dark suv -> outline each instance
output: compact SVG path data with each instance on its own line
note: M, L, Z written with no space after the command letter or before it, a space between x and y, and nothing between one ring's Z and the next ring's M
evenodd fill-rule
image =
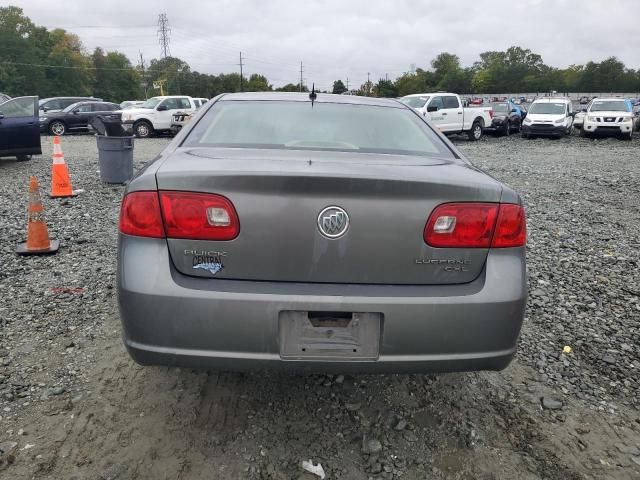
M63 135L72 131L86 131L91 120L96 116L102 114L110 114L120 109L119 105L107 102L99 102L95 101L89 102L78 102L70 105L63 110L45 113L40 113L39 121L40 125L40 131L43 133L49 133L55 135Z
M53 111L59 111L63 110L72 104L83 101L102 101L102 98L86 97L53 97L49 98L39 99L39 111L42 113Z

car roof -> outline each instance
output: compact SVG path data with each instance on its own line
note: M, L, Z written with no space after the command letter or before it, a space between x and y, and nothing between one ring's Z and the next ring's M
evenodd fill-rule
M533 103L559 103L557 102L571 103L571 99L564 97L542 97L544 98L539 98L534 101Z
M626 102L629 100L624 98L618 97L596 97L598 98L594 98L593 101L615 101Z
M95 97L77 96L64 96L60 97L51 97L39 99L42 101L45 101L63 99L69 99L90 100L99 100L99 99Z
M287 92L245 92L237 93L224 94L218 101L230 101L234 100L239 101L245 100L258 101L269 101L310 102L309 93ZM352 95L322 94L318 93L315 102L318 103L333 103L359 105L382 106L400 108L407 108L402 103L394 99L358 96Z

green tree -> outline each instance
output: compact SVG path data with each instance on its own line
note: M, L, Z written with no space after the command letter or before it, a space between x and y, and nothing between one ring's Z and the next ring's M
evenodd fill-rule
M334 80L332 92L334 94L342 94L348 91L344 83L340 79L335 81Z
M294 84L290 83L276 89L276 91L289 92L300 92L300 84ZM307 87L303 85L302 90L303 92L307 92L309 91Z
M390 80L383 79L381 78L378 82L373 88L373 95L379 97L394 98L398 96L398 88L394 82Z
M93 95L94 79L94 73L90 57L85 54L82 44L77 36L61 29L57 29L50 32L52 47L46 63L53 66L45 68L45 84L41 86L41 96L70 96L74 95L85 96Z
M51 45L51 38L45 28L35 26L28 17L24 16L22 9L14 6L0 7L0 91L13 96L38 94L45 81L45 69L40 66L30 66L45 64Z
M270 91L274 89L269 83L266 77L262 75L254 73L250 76L249 80L246 85L245 91Z
M95 70L95 79L94 94L99 97L109 101L120 102L126 100L141 98L142 94L141 89L141 78L139 73L131 66L130 62L126 56L117 52L111 52L105 53L102 49L98 47L91 56Z

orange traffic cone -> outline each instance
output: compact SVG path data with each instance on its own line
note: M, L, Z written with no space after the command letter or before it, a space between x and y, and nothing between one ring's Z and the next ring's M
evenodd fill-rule
M77 195L72 189L68 170L60 144L60 137L55 136L53 146L51 184L51 189L50 198L57 198L72 197Z
M26 255L47 254L56 252L59 247L59 241L55 240L50 240L48 230L44 218L44 209L41 200L38 180L33 176L31 176L29 186L28 226L27 242L18 245L16 252L20 255Z

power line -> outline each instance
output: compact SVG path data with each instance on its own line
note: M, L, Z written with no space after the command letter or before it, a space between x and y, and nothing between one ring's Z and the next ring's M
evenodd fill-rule
M170 31L168 19L166 13L159 14L158 23L158 29L159 43L161 47L161 52L163 57L165 58L170 55L169 45L170 39L169 40Z

